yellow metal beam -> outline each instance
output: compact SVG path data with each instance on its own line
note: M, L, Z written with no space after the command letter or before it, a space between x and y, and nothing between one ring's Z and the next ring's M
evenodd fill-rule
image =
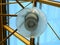
M39 0L39 2L50 5L58 7L60 7L60 3L56 2L50 1Z
M38 0L38 2L50 5L58 7L60 7L60 3L52 1L46 0ZM31 2L33 0L21 0L27 2Z
M27 45L30 45L30 41L28 40L24 37L16 32L12 35L16 36L16 37ZM6 31L10 31L8 32L12 33L15 31L13 29L6 25L4 25L4 28L8 30Z
M0 5L4 5L11 4L17 4L17 2L7 2L5 3L0 3ZM25 3L20 1L19 1L21 3Z
M50 5L58 7L60 7L60 3L51 1L45 0L39 0L38 2ZM16 4L18 2L10 2L8 3L0 3L0 5L4 5L11 4ZM31 2L33 0L23 0L26 2Z
M18 16L15 14L0 14L0 16Z

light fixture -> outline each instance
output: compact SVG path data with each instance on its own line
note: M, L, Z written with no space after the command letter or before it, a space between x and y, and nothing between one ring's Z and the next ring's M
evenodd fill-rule
M47 23L47 21L45 15L41 10L36 8L37 7L35 7L31 9L27 8L24 9L18 13L17 14L17 25L18 33L19 33L25 37L35 37L33 38L40 36L45 30ZM20 26L23 22L23 24L20 28Z

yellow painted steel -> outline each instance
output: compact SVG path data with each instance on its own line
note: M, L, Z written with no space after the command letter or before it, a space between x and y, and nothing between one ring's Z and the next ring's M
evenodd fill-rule
M27 45L30 45L30 41L28 40L24 37L16 32L12 35L16 36L16 37ZM4 25L4 28L8 30L7 31L11 32L10 33L14 32L14 30L8 26L6 25Z
M46 0L38 0L38 2L50 5L58 7L60 7L60 3L52 1ZM19 1L31 2L33 0L21 0Z
M58 7L60 7L60 3L47 0L38 0L38 2L50 5ZM0 5L12 4L18 3L16 2L10 2L8 3L0 3ZM25 2L31 2L33 0L22 0Z
M60 7L60 3L56 2L50 1L39 0L39 2L50 5L58 7Z
M7 2L5 3L0 3L0 5L4 5L11 4L17 4L17 2ZM24 3L25 2L19 1L20 3Z

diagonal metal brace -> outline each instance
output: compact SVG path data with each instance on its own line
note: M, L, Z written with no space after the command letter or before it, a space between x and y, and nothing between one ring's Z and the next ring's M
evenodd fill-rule
M16 37L27 45L30 45L30 41L21 35L16 32L12 35L16 36ZM8 30L7 31L11 32L10 33L14 32L14 30L8 26L6 25L4 25L4 28Z
M14 30L14 32L9 35L7 36L9 37L4 38L0 43L0 44L4 42L11 36L17 31L17 30L18 29Z
M25 7L17 0L16 1L24 10Z
M49 23L48 21L47 23L48 25L56 36L60 41L60 38L56 32L54 30Z

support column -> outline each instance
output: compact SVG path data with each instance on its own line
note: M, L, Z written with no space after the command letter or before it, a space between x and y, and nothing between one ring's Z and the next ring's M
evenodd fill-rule
M6 17L4 17L0 16L0 43L6 36L6 32L4 28L3 29L3 24L6 24ZM6 5L2 6L1 4L0 6L0 14L6 14ZM0 3L6 3L6 0L0 0ZM5 43L0 44L1 45L7 45L7 41L3 42Z

